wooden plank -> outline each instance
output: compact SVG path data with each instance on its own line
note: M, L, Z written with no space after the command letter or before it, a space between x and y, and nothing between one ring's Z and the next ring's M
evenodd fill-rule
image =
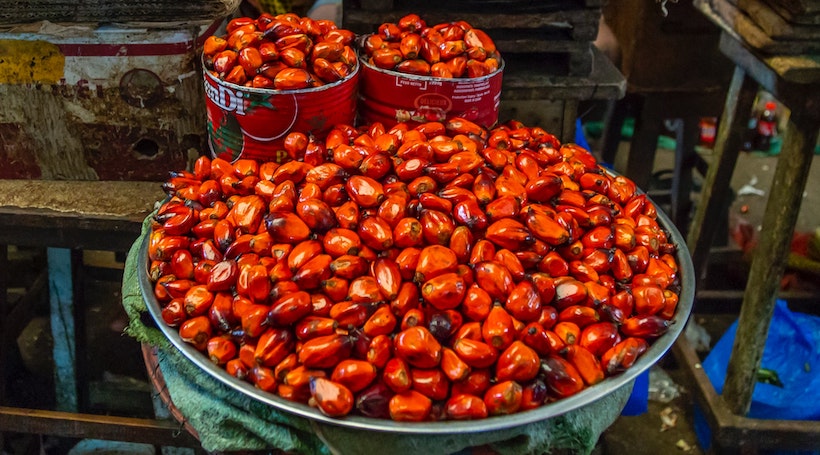
M776 3L794 14L803 14L820 12L820 1L816 0L772 0L773 3Z
M700 202L697 207L688 234L687 245L692 255L696 278L700 281L706 271L710 249L716 234L716 225L712 222L722 211L731 178L746 132L749 116L758 88L757 84L741 68L736 68L725 101L725 106L719 124L712 162L708 169L701 191Z
M753 451L770 449L785 450L816 450L820 448L820 422L814 421L752 419L735 415L730 412L703 369L698 355L683 335L674 344L672 350L684 374L689 377L694 385L692 392L696 402L712 432L712 446L710 453L725 453L720 449L745 448Z
M749 410L769 326L774 310L776 292L779 287L795 226L818 136L818 123L806 122L801 111L793 110L786 129L782 148L775 171L763 219L759 241L755 249L739 319L737 332L727 370L723 397L732 413L744 416Z
M0 243L25 246L48 246L69 248L126 251L139 235L142 221L153 209L155 202L164 199L160 182L110 181L40 181L0 180Z
M514 71L505 71L503 80L501 97L502 103L506 100L589 100L619 99L624 96L626 89L626 81L610 61L599 51L593 46L592 50L594 59L592 72L587 77L576 77L556 76L543 71L531 62L528 67L521 67Z
M812 54L820 52L820 41L815 40L801 41L785 41L773 39L768 35L748 16L742 11L725 0L695 0L693 3L709 15L718 17L734 34L738 36L748 45L761 53L787 55Z
M776 0L766 0L766 3L781 16L790 23L810 25L820 25L820 12L815 13L795 14L785 8Z
M490 14L459 10L438 10L419 13L417 9L411 10L392 10L388 12L378 12L355 9L344 10L343 17L343 27L362 34L371 33L375 31L379 25L385 22L395 22L405 15L414 12L420 15L429 24L445 23L457 20L466 21L474 27L487 30L492 29L522 29L533 30L551 28L569 30L571 38L591 40L595 36L589 37L590 27L597 28L601 14L600 9L588 9L556 11L534 14L527 13L521 14ZM576 37L571 30L576 27L585 37Z
M33 434L45 434L62 437L99 439L182 447L200 447L199 442L188 433L181 430L181 425L171 421L89 414L30 409L0 406L0 431Z
M820 38L820 26L802 25L790 23L767 4L760 0L729 0L735 5L749 16L761 30L774 40L811 40Z
M603 0L550 0L534 2L529 0L452 0L445 3L435 0L362 0L357 1L343 0L344 9L360 8L367 11L414 10L418 12L445 9L496 14L500 11L518 13L540 13L561 10L569 10L599 7L603 4Z

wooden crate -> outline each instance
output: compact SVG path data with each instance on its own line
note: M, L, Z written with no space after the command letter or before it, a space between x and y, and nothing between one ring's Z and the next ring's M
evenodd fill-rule
M454 2L410 2L406 0L399 0L392 2L373 2L349 0L344 2L343 17L343 26L359 34L373 33L383 22L395 22L405 14L417 13L430 24L462 20L485 31L492 37L511 70L518 66L526 67L534 63L539 64L542 71L555 75L586 76L592 72L593 58L590 45L597 35L601 11L597 1L588 2L568 0L536 3L513 0L481 2L463 0Z

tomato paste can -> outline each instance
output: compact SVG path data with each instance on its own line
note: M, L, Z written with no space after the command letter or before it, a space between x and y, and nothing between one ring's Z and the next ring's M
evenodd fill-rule
M360 58L362 77L359 96L359 121L365 123L380 122L389 127L403 121L411 125L432 121L443 121L455 117L465 118L487 128L494 127L498 120L504 62L502 60L498 70L488 75L476 78L443 78L410 74L379 68Z
M337 124L354 125L360 64L350 75L339 81L318 87L294 90L278 90L244 87L221 80L208 71L203 70L207 116L208 142L213 157L219 157L232 162L240 158L281 162L288 158L281 145L288 133L296 131L322 138Z

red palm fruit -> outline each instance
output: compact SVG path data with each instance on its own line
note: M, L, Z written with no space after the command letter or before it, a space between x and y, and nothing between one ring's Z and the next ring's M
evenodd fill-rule
M211 267L208 276L206 285L208 290L213 292L226 291L230 290L235 285L239 275L239 269L235 261L229 260L218 262Z
M569 278L556 283L555 292L554 306L560 311L569 306L581 304L586 301L588 294L587 289L582 282L573 278Z
M533 349L521 341L515 341L500 353L495 367L496 377L499 382L510 380L520 383L524 383L536 377L539 371L540 363L539 354Z
M335 366L330 377L331 380L348 388L351 392L356 393L364 389L372 383L377 378L377 370L375 366L369 362L364 360L346 359Z
M348 300L354 303L358 303L369 304L382 301L383 297L376 281L372 276L366 275L354 279L350 282L347 299Z
M183 300L185 313L190 317L194 317L203 315L207 313L214 299L214 294L208 290L205 285L195 285L190 287L184 295Z
M450 385L448 379L441 369L437 368L429 369L414 368L410 370L411 376L412 390L416 391L433 400L438 401L446 399L448 395Z
M669 290L664 290L664 308L657 314L665 319L670 320L675 316L677 306L679 299L679 295Z
M325 232L337 225L336 215L329 205L323 201L317 198L313 198L296 203L296 213L305 223L310 229L316 232Z
M588 350L594 355L598 357L602 356L604 352L608 350L620 341L620 336L617 325L611 322L598 322L584 327L577 343Z
M553 354L542 359L541 364L541 370L544 375L545 381L551 392L560 398L568 397L580 391L584 388L584 383L582 378L575 367L571 363L564 359Z
M389 224L378 216L369 216L361 220L358 226L357 232L363 244L376 251L383 251L392 247L394 243L393 232Z
M498 350L484 342L471 339L466 337L456 339L453 344L452 348L464 362L473 368L486 368L492 366L496 362L498 355Z
M558 315L558 322L571 322L582 328L588 325L596 323L599 321L600 317L597 311L591 307L580 305L572 305L561 310Z
M444 347L442 350L442 357L440 366L441 370L447 377L450 381L455 382L461 381L467 378L471 371L470 366L465 363L452 349Z
M321 242L314 240L305 240L293 246L286 258L287 267L293 272L297 271L309 261L322 253L323 251Z
M274 393L277 389L278 384L275 377L272 369L259 365L252 366L248 377L250 382L258 388L267 392Z
M398 265L394 260L385 258L379 258L371 264L371 273L376 281L384 299L388 300L392 300L396 298L402 283L401 272Z
M267 317L269 309L267 305L254 304L250 303L247 308L242 311L239 315L241 320L241 326L248 337L258 337L264 332L267 327Z
M368 267L367 261L363 258L356 255L345 254L333 259L329 266L332 273L336 276L349 280L354 279L367 273Z
M573 344L577 343L580 336L580 327L576 323L568 321L559 321L553 328L553 330L564 343L569 344Z
M419 219L422 226L422 236L428 244L443 245L447 245L452 234L455 229L455 225L453 219L446 213L436 210L423 210Z
M306 290L315 289L319 287L322 281L330 277L330 265L332 261L332 257L327 254L321 254L314 257L304 264L293 276L292 280L302 289Z
M486 261L490 261L494 258L496 251L495 245L491 242L485 239L476 240L471 253L469 263L474 264Z
M507 310L502 305L494 305L491 309L487 317L482 323L482 337L485 342L494 348L500 350L506 349L515 339L515 332L512 318Z
M354 397L352 392L346 387L334 381L325 378L317 377L310 381L311 398L322 413L330 417L341 417L350 413L354 405Z
M637 359L648 347L647 343L643 338L628 337L605 352L601 357L601 364L607 374L612 375L623 371L631 367Z
M390 306L385 305L378 308L365 323L363 327L363 331L367 336L372 337L391 334L397 325L398 321L392 312Z
M387 363L392 357L392 340L386 335L376 335L371 340L365 357L367 361L371 363L379 369L384 369Z
M352 350L352 341L350 337L346 335L336 334L314 338L303 343L297 354L300 362L308 368L332 368L340 362L350 357Z
M598 358L588 350L582 346L577 344L573 345L569 345L565 348L564 353L565 358L574 366L586 384L590 386L594 385L603 380L605 375Z
M493 378L490 369L486 368L473 368L467 378L459 382L454 382L451 388L451 396L454 396L465 393L479 396L483 396L484 392L490 387Z
M377 207L385 197L384 188L379 182L372 178L360 175L354 175L347 180L345 187L351 199L362 207Z
M414 390L410 390L405 392L396 394L390 399L389 406L390 417L396 421L411 421L418 422L428 420L432 409L432 401L424 395Z
M489 294L494 300L505 301L512 290L514 285L512 277L509 271L501 264L495 261L483 261L475 264L474 268L475 278L475 283Z
M385 384L395 393L402 393L408 391L412 386L412 382L410 374L410 369L407 363L402 359L398 357L392 357L386 364L382 373L382 378Z
M449 248L453 251L456 256L458 263L463 264L468 263L471 253L472 247L474 243L474 238L471 230L466 226L457 226L453 232L449 242Z
M540 294L534 285L529 281L524 280L517 283L513 288L505 302L504 307L512 317L525 322L537 321L541 314L542 300Z
M521 385L517 381L507 380L496 384L490 387L485 393L483 399L488 411L488 415L503 415L515 413L519 410L523 398Z
M525 226L516 220L509 218L502 218L489 225L485 233L485 238L501 248L505 248L514 251L522 250L533 243L535 238L532 232Z
M245 365L242 361L236 358L230 360L225 363L225 370L229 375L241 380L247 380L250 373L250 368Z
M311 295L304 291L297 291L283 296L276 300L271 306L268 316L268 323L272 326L290 326L311 313L312 309Z
M474 28L464 31L464 40L467 47L475 47L484 49L489 54L495 53L496 47L492 39L482 30Z
M161 310L161 317L166 324L172 327L177 327L187 319L187 315L185 311L184 298L176 298L167 303Z
M323 239L323 245L325 252L333 258L337 258L343 255L357 255L360 251L362 247L362 243L360 238L356 232L349 229L339 228L333 228L326 233Z
M401 219L405 218L408 212L407 207L407 200L400 196L396 195L392 195L385 198L381 204L379 205L377 213L379 217L386 221L394 230Z
M418 286L414 283L406 281L401 284L397 297L390 302L391 311L399 318L403 318L407 312L418 307L420 303L420 296Z
M533 380L523 386L522 395L522 401L520 411L524 411L540 407L542 405L548 400L549 396L548 389L544 381L540 379Z
M454 272L458 265L458 259L455 253L450 249L441 245L431 245L422 249L419 253L413 277L415 281L421 283L433 278L441 274Z
M292 352L295 345L295 337L290 329L282 328L271 328L262 333L259 337L254 353L254 357L256 364L273 368Z
M311 339L320 336L326 336L335 333L338 326L337 320L327 317L312 315L308 315L299 320L294 326L294 333L298 340L303 341Z
M310 390L310 382L316 377L326 378L327 374L322 370L309 369L302 365L298 365L286 372L283 378L283 384L289 386L291 389L288 394L293 394L292 397L304 396L304 394ZM274 374L276 374L276 369L274 369ZM279 379L278 374L276 379Z
M405 360L411 365L418 368L432 368L439 365L441 358L441 345L431 333L429 330L422 326L414 326L403 330L397 334L394 340L395 355Z
M274 242L295 244L308 239L311 233L310 228L297 214L288 212L273 212L265 216L265 225Z
M472 284L467 290L464 297L460 311L468 319L480 322L485 320L489 314L493 304L492 296L476 284Z
M421 295L425 302L439 310L443 310L455 308L460 305L466 293L466 285L463 278L455 273L446 273L437 276L426 281L421 286Z
M525 344L537 352L541 356L558 353L557 352L566 345L555 333L546 329L535 321L525 326L520 335L520 340Z
M557 251L552 251L546 254L538 266L539 271L546 273L555 278L565 276L569 274L569 264Z
M370 315L372 309L368 302L356 302L348 300L342 300L337 303L333 304L329 312L329 316L337 321L341 327L361 327L366 321Z
M448 399L445 405L445 411L448 418L454 420L469 420L482 419L488 416L487 406L481 398L475 395L464 393L453 395Z
M556 289L555 280L548 273L540 272L537 272L530 274L529 278L538 293L540 297L542 306L547 305L552 303L554 298L556 295Z
M397 222L393 232L394 245L400 248L404 248L420 246L424 243L423 232L423 227L420 221L411 217L404 217Z
M665 308L665 294L661 287L650 285L638 286L632 288L632 293L634 301L634 310L636 315L650 315L657 314Z
M656 338L666 333L670 325L669 321L657 315L638 315L626 319L621 327L621 332L628 337L636 337L650 339Z

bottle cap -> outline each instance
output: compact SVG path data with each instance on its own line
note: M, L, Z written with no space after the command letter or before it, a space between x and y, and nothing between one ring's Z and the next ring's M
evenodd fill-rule
M775 110L777 106L775 102L771 101L769 101L765 103L765 109L768 110Z

